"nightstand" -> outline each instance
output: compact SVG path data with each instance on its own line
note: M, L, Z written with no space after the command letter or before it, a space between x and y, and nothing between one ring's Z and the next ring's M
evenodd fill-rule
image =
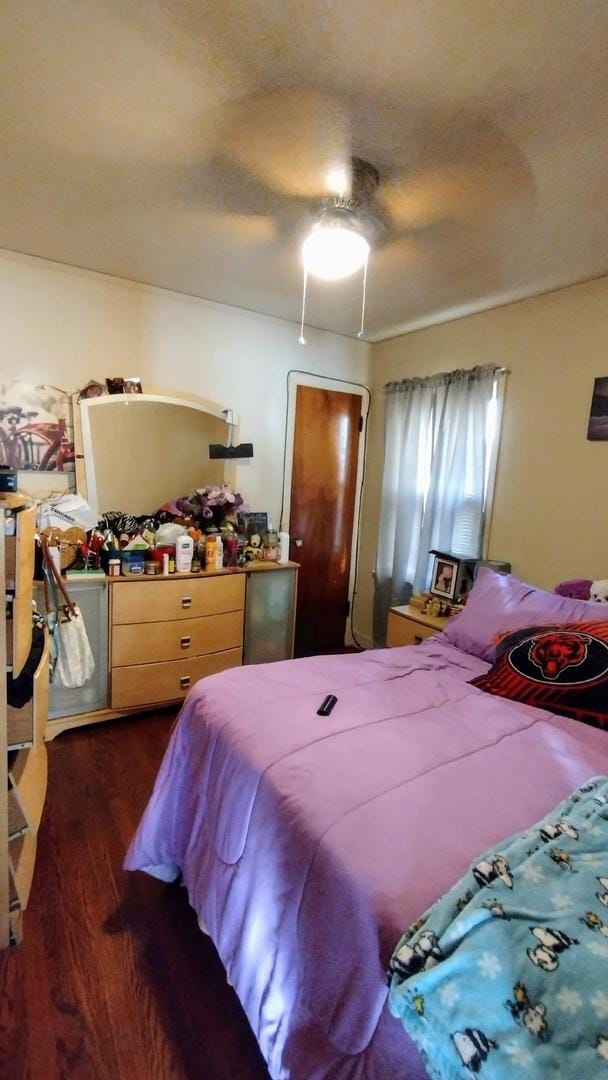
M444 629L449 617L440 617L422 613L418 608L403 605L391 608L388 617L387 646L389 647L420 644L423 640Z

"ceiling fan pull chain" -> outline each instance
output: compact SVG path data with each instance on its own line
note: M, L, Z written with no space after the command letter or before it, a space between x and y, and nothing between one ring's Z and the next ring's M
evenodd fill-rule
M368 266L368 255L366 255L363 268L363 282L362 299L361 322L360 330L356 336L361 339L364 335L365 310L366 302L367 274Z
M307 289L308 273L306 266L304 266L303 275L303 291L302 302L301 325L300 335L298 340L301 345L306 345L307 343L304 334L304 330L305 310Z

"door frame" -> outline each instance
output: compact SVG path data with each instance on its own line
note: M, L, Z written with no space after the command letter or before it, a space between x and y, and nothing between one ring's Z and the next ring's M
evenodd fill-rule
M354 593L357 576L357 560L361 504L362 498L368 421L371 398L371 390L362 384L291 369L287 376L287 406L285 439L283 493L281 512L281 528L289 533L296 409L297 391L298 386L304 386L360 395L362 399L361 409L362 425L359 438L356 483L348 590L349 614L346 619L345 644L355 644L352 628Z

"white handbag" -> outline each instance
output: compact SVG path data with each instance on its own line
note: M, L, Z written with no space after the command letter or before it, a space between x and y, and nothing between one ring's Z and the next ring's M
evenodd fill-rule
M42 546L44 568L47 579L55 599L54 609L50 611L50 606L47 599L47 617L55 654L52 679L65 688L72 689L84 686L91 678L95 669L95 662L88 638L85 623L79 608L70 600L61 576L44 540ZM59 603L57 595L57 586L63 595L64 603Z
M59 619L56 631L57 655L54 674L56 682L66 688L72 689L84 686L91 678L95 669L95 662L89 642L83 617L77 605L73 605L71 610L67 608L60 608Z

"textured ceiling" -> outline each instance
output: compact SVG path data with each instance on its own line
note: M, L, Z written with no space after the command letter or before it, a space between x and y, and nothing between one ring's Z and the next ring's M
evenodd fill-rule
M385 228L377 236L369 273L367 335L371 339L608 273L608 7L604 0L356 0L346 5L326 0L252 2L183 0L15 0L2 5L0 112L0 246L296 320L301 296L300 238L325 192L327 170L354 154L374 163L380 172L379 208ZM308 319L315 326L354 335L359 327L360 279L311 284Z

